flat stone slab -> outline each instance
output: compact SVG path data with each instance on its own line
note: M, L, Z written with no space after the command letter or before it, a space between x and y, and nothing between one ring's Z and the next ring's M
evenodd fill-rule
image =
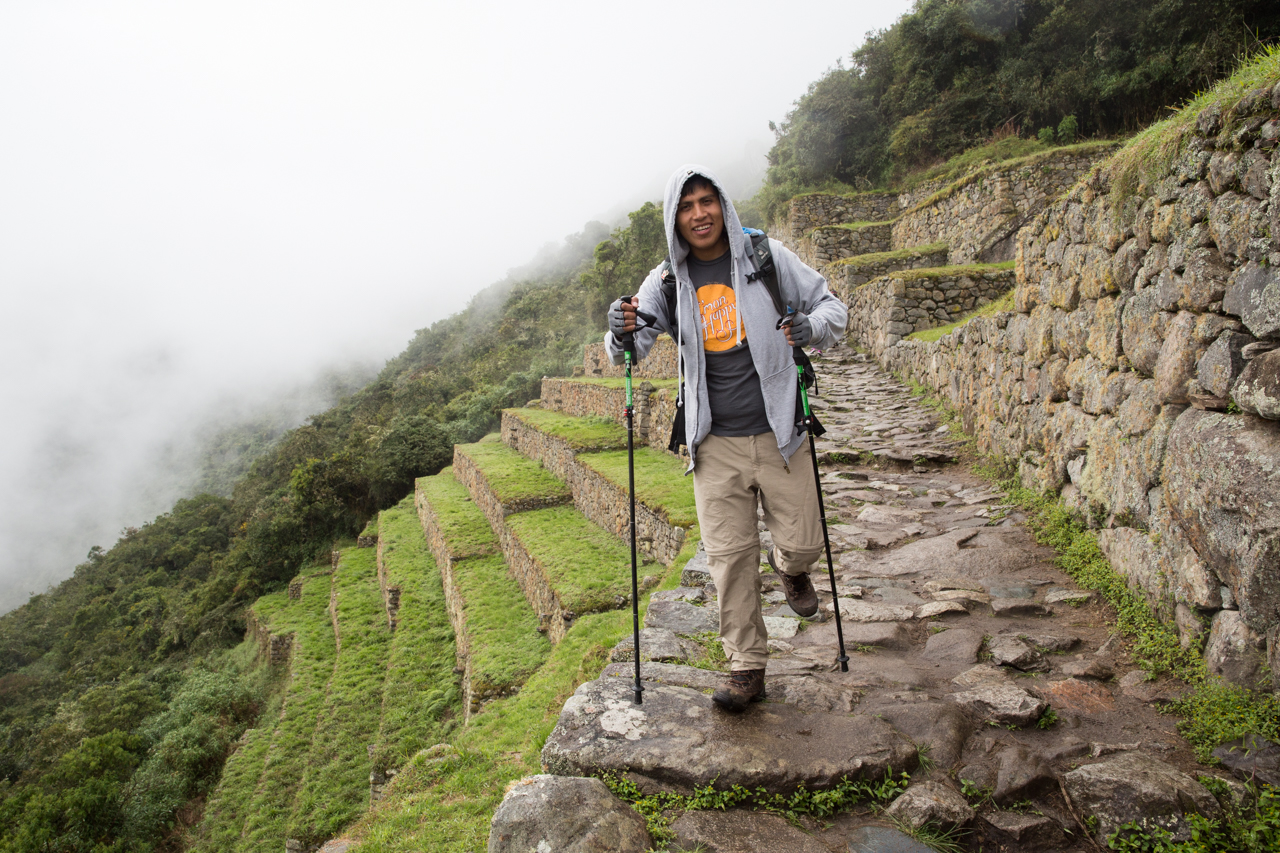
M907 606L869 602L858 599L847 599L841 598L839 602L841 620L853 623L886 622L899 622L912 620L915 616L914 608ZM824 607L829 612L834 613L835 603L829 601Z
M933 849L896 829L884 826L866 825L855 829L850 835L848 841L848 853L933 853Z
M703 652L700 646L691 640L681 638L671 631L663 628L643 628L640 633L641 660L647 660L667 662L685 661L701 657ZM616 645L610 656L610 661L634 661L634 636L628 635Z
M679 849L711 851L718 853L753 853L760 850L783 851L798 853L829 853L829 848L776 814L735 809L727 811L711 810L698 810L687 812L672 823L671 828Z
M552 850L574 853L607 850L623 853L641 853L651 847L652 842L642 817L610 792L602 781L592 778L568 778L545 775L522 778L512 786L492 819L488 850L492 853L521 853L532 850Z
M968 691L949 695L948 699L971 711L981 719L1004 725L1026 726L1037 721L1048 705L1045 701L1012 684L1004 683L977 687Z
M927 642L922 656L926 659L962 663L975 663L983 642L983 636L981 632L963 628L952 628L940 633L932 635Z
M719 619L718 610L714 607L700 607L681 601L651 601L644 618L644 627L666 629L676 634L691 635L707 632L719 632Z
M1006 617L1025 616L1047 616L1052 614L1052 609L1029 598L993 598L989 604L996 616Z
M633 704L631 685L623 678L603 678L582 684L565 705L542 751L542 763L549 772L561 775L592 775L602 772L630 772L685 791L714 782L721 789L736 784L788 795L802 785L813 791L830 788L844 778L878 780L890 772L912 771L919 759L914 744L886 722L869 715L811 713L792 705L765 702L754 704L741 714L730 714L716 707L709 696L696 690L659 684L646 685L642 705Z

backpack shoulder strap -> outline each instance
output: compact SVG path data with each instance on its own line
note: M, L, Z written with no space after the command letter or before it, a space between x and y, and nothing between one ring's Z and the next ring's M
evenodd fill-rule
M786 317L790 310L782 298L777 273L767 235L762 231L744 228L744 232L750 237L756 262L757 271L747 276L748 281L760 281L766 288L780 317Z
M678 329L677 300L676 296L677 288L677 278L669 258L664 261L660 274L661 291L665 300L668 320L673 330Z

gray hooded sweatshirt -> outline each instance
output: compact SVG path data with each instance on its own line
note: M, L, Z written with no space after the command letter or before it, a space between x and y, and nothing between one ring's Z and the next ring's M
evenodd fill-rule
M705 390L705 358L700 313L687 266L689 249L677 233L675 221L682 188L689 178L698 174L711 181L719 192L730 249L732 282L738 307L739 326L749 341L752 360L761 382L767 417L784 460L788 461L806 439L795 423L798 380L791 350L782 331L775 328L779 316L766 286L760 280L749 282L747 276L757 271L750 239L744 234L731 200L711 171L697 165L684 165L667 182L664 200L664 220L669 256L677 277L678 340L684 385L686 443L691 457L690 471L696 466L697 448L711 429L711 413ZM813 332L812 346L827 348L843 335L847 322L847 307L829 292L825 279L777 241L769 239L784 304L809 316ZM640 310L657 317L657 328L644 328L635 333L636 358L645 358L660 330L672 335L672 326L661 290L661 264L648 274L635 297ZM621 345L610 332L604 341L612 363L621 364L624 360Z

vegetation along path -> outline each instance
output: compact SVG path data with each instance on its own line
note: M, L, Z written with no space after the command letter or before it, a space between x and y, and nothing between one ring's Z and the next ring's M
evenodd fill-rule
M829 583L818 583L822 606L811 620L796 617L763 561L762 594L771 637L766 700L737 718L712 707L709 691L720 679L706 642L714 628L714 589L696 557L684 570L680 588L654 593L641 642L646 692L641 706L631 703L631 643L624 640L600 679L583 684L566 704L542 754L546 771L565 776L605 776L614 789L651 811L652 841L676 849L757 850L763 837L777 850L876 850L913 842L901 830L935 842L965 827L965 845L990 850L1090 849L1130 821L1150 821L1183 832L1188 811L1218 817L1222 807L1196 775L1218 772L1219 792L1241 788L1222 771L1205 771L1158 703L1176 698L1186 687L1172 680L1156 681L1133 659L1110 604L1056 567L1054 550L1036 543L1023 510L976 472L955 427L863 355L842 346L820 358L821 416L828 431L818 445L849 669L840 672ZM832 818L796 805L797 791L834 790L833 802L861 785L868 802ZM699 809L681 810L709 797L707 785L723 792ZM503 806L494 822L495 837L507 827ZM762 560L770 540L762 525Z

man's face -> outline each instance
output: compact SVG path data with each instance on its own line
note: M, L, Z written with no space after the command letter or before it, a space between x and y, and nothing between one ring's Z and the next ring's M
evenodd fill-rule
M712 186L703 186L683 194L679 202L676 214L676 225L679 233L689 245L694 256L700 260L713 260L721 255L728 247L724 226L724 216L718 192Z

